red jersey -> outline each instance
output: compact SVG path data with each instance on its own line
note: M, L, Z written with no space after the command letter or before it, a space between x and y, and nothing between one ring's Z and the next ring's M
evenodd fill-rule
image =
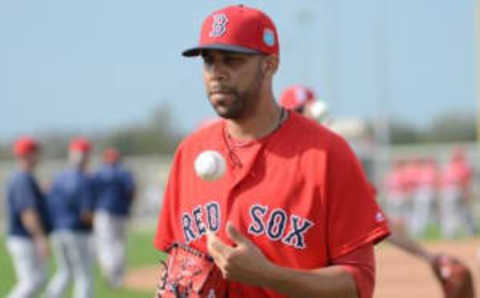
M407 194L408 190L408 181L405 176L403 168L394 168L386 175L385 185L389 194L389 197L399 199L399 198L406 199L405 195Z
M418 182L419 187L427 187L434 188L438 186L439 180L439 175L438 170L435 165L431 164L424 164L421 168L421 169L419 173Z
M164 199L164 205L159 218L155 246L160 250L164 250L173 242L183 242L206 252L206 228L214 231L223 241L230 243L225 231L226 222L230 221L263 252L270 261L283 266L300 269L311 269L329 266L332 260L347 254L368 243L376 243L389 234L384 215L376 203L360 165L351 150L342 138L314 122L294 113L290 113L288 119L273 133L261 139L233 147L226 136L225 120L196 132L181 143L175 155ZM212 182L204 181L196 176L193 165L196 156L204 150L216 150L224 156L227 162L227 169L224 177ZM286 297L268 289L230 282L229 297Z
M405 180L407 192L410 194L416 190L418 188L419 184L419 178L421 169L417 163L415 162L411 162L403 167L402 174L404 176L403 179Z
M471 181L472 174L472 170L466 161L462 160L452 161L448 163L444 171L442 179L442 186L444 187L455 186L464 188L469 186Z

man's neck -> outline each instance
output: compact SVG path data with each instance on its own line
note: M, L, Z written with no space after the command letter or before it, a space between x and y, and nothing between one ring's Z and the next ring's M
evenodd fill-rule
M28 162L23 161L19 161L17 165L18 169L23 172L28 173L33 173L34 168L27 163Z
M69 165L71 169L76 170L74 171L85 172L86 168L86 165L82 163L79 163L71 162Z
M281 120L281 108L276 103L272 94L267 99L262 102L252 114L245 118L241 119L233 119L227 121L227 131L229 135L238 140L242 140L247 141L261 138L273 132L278 126Z

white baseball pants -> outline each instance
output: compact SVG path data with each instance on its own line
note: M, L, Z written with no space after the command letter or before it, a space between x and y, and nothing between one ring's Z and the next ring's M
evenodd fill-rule
M17 283L7 296L9 298L25 298L36 297L43 287L46 281L47 275L45 262L37 252L35 248L33 240L24 237L8 236L7 239L7 248L12 258L15 271L16 271Z
M91 239L90 234L70 231L59 231L52 234L52 244L57 264L57 270L53 278L48 285L46 293L46 298L59 298L64 297L66 288L72 279L74 280L73 298L93 298L93 259Z

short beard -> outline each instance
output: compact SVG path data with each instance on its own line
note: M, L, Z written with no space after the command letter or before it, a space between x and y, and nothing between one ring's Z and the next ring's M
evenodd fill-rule
M214 105L213 107L218 116L219 116L226 119L236 119L241 118L245 109L245 95L240 93L239 92L235 90L231 90L231 95L233 98L232 104L229 106L225 108L225 107L216 106Z
M217 107L213 106L217 115L225 119L229 119L234 120L241 119L253 112L258 104L258 99L262 88L265 75L262 70L259 63L255 76L255 77L251 85L245 92L241 93L236 90L231 90L232 94L234 98L232 105L226 109L222 110Z

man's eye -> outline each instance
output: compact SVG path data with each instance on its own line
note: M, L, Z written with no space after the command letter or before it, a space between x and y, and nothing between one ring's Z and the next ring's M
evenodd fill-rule
M239 63L240 61L240 59L236 57L227 57L225 60L226 63L231 64Z
M205 64L210 64L214 61L213 60L212 58L207 56L204 56L202 57Z

